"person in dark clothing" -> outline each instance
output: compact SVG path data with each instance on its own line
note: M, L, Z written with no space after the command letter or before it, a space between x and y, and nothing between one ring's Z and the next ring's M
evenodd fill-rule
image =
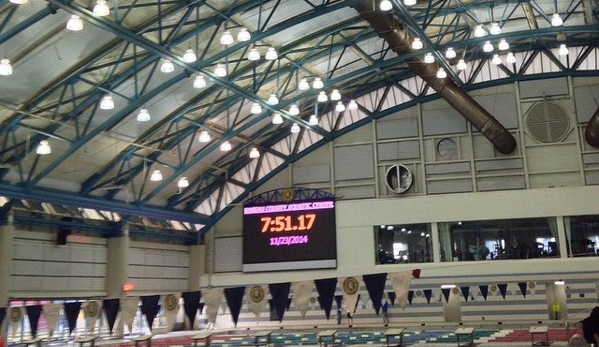
M592 310L590 315L582 321L583 336L587 343L592 344L599 347L599 305Z

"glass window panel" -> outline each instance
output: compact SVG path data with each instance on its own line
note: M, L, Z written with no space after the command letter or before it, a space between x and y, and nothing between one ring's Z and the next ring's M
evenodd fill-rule
M401 225L383 225L374 227L376 249L375 254L376 264L418 263L427 262L432 262L432 247L430 231L430 224L405 224Z
M599 253L598 249L599 241L599 215L587 215L583 216L564 217L565 230L568 247L568 256L578 257L583 256L597 256Z
M441 260L446 262L457 261L473 261L511 259L525 259L551 257L560 257L556 218L523 218L516 219L476 221L448 222L439 223L439 228Z

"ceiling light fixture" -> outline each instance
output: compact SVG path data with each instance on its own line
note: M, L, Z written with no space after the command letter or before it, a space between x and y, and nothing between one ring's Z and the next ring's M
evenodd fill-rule
M491 61L493 65L498 65L502 64L502 61L498 54L494 54L492 59Z
M489 52L493 52L494 48L490 41L485 41L484 45L483 46L483 51L489 53Z
M109 95L107 95L103 97L100 103L100 109L107 110L114 109L115 105L113 98Z
M278 59L278 55L274 47L269 47L265 55L265 59L271 61Z
M342 101L338 101L338 102L335 108L335 111L341 113L339 112L344 112L346 108Z
M559 48L558 53L560 56L567 56L569 54L569 50L566 44L560 44Z
M436 74L437 78L442 79L446 78L447 76L447 74L443 67L439 67Z
M294 134L296 134L300 132L301 130L300 125L299 127L298 123L293 123L290 129L290 132Z
M457 55L456 51L451 47L450 47L446 49L445 55L447 59L452 59L456 57Z
M406 6L412 6L416 4L418 2L415 0L404 0L403 3Z
M66 28L67 29L71 31L81 31L83 28L83 22L79 16L75 15L71 15L71 16L67 23Z
M411 44L411 48L414 50L418 50L423 48L423 44L420 38L416 37L417 38L414 38Z
M201 131L198 139L200 143L207 143L211 141L212 139L208 131L204 130L202 131Z
M95 5L93 9L93 14L97 16L102 17L109 15L110 12L106 0L97 0Z
M260 153L258 149L256 147L252 147L249 153L249 158L254 159L258 158L260 157Z
M186 177L181 177L178 182L177 184L178 188L186 188L190 186L189 182Z
M192 63L197 61L197 57L193 49L192 50L191 48L186 50L183 56L183 61L187 63Z
M300 90L307 90L311 87L310 86L306 78L302 78L299 83L298 88Z
M314 114L312 114L309 119L308 123L312 126L317 126L319 122L318 117Z
M390 11L393 7L392 2L389 0L382 0L379 5L380 10L383 11Z
M324 86L324 84L321 78L319 77L315 77L313 82L312 87L314 89L322 89Z
M506 63L510 64L514 64L517 61L515 56L512 52L508 52L506 58Z
M10 0L11 3L18 4L25 4L29 1L27 0Z
M508 50L510 48L509 43L506 41L507 40L502 38L499 43L498 45L498 49L502 51Z
M552 16L551 21L551 25L555 27L558 26L562 26L563 24L563 20L559 14L558 13L554 13Z
M36 154L41 155L47 155L51 153L51 148L48 141L46 140L41 140L36 149Z
M271 105L277 105L279 103L279 99L276 94L272 93L274 94L270 94L270 95L267 102Z
M7 76L12 75L13 71L12 67L10 63L9 59L4 59L0 60L0 75L2 75Z
M492 21L491 26L489 33L493 35L497 35L501 34L501 28L498 22L493 22Z
M359 109L358 105L355 100L351 99L348 105L348 108L350 111L354 111Z
M227 76L227 71L226 67L222 64L218 63L220 64L217 64L214 70L214 72L215 76L219 77L223 77Z
M291 104L288 113L293 116L299 115L300 111L298 105L296 104Z
M162 181L163 179L163 177L160 170L154 170L151 175L150 180L150 181L155 182Z
M328 96L327 96L325 91L320 91L317 97L317 101L320 102L327 102L328 100Z
M424 57L424 62L428 64L434 63L435 61L435 59L432 53L426 53Z
M333 90L330 95L330 99L333 101L336 101L341 100L341 96L342 97L339 91L340 90L334 89Z
M247 28L243 27L242 27L238 33L237 38L237 40L241 42L245 42L251 40L251 35Z
M466 70L468 66L467 65L464 59L459 59L459 60L456 66L458 70L462 71Z
M140 122L146 122L151 120L151 117L147 109L141 109L138 114L137 117L137 121Z
M221 143L220 148L221 151L226 152L230 151L232 148L232 146L230 142L228 141L223 141L225 142Z
M283 123L283 119L280 113L274 113L272 117L272 124L274 124L278 125Z
M482 24L480 24L476 26L474 32L474 36L478 38L483 37L485 37L487 34L487 30L486 30L484 25Z
M229 45L234 43L234 39L230 31L226 31L221 35L220 42L223 45Z
M255 115L257 114L261 114L262 112L262 108L260 104L256 102L254 103L253 103L251 108L250 113Z
M207 83L205 77L202 75L198 75L194 80L193 87L197 89L205 88L207 85Z
M160 68L160 71L163 73L170 73L174 72L175 68L173 63L168 59L164 59L162 64Z
M248 60L251 61L256 61L260 60L261 57L259 51L258 52L257 48L251 48L248 54Z

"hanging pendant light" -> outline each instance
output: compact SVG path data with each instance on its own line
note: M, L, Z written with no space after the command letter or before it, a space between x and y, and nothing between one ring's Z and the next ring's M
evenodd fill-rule
M319 77L315 77L313 82L312 84L312 88L315 89L322 89L324 86L324 84L321 78Z
M276 60L278 57L278 55L274 47L269 47L266 54L265 55L265 59L271 61Z
M317 101L320 102L327 102L328 100L328 98L325 91L320 91L317 97Z
M7 76L12 75L13 71L12 67L10 63L9 59L1 59L0 62L0 75Z
M181 177L178 182L177 186L179 187L177 188L186 188L190 186L189 182L186 177Z
M491 23L490 34L494 35L498 35L502 33L499 23L495 22L493 22Z
M214 70L214 72L215 76L219 77L223 77L227 76L227 72L226 67L222 64L218 63L220 64L217 64Z
M352 101L351 99L348 105L348 109L351 111L354 111L359 109L358 105L356 101L352 99Z
M450 47L446 49L445 55L447 59L452 59L456 57L457 55L456 51L451 47Z
M417 0L404 0L403 3L406 6L412 6L416 4L417 2Z
M187 63L192 63L197 61L197 57L193 49L192 50L191 48L186 50L183 56L183 61L185 61Z
M337 101L341 99L341 97L342 97L340 93L337 89L333 89L333 90L330 95L330 99L333 101Z
M248 60L251 61L256 61L260 60L261 57L259 51L258 52L257 48L251 48L248 54Z
M29 1L27 0L10 0L11 3L18 4L25 4Z
M335 111L341 113L339 112L344 112L346 108L342 101L338 101L338 102L335 108Z
M163 73L170 73L174 72L175 68L173 63L168 59L164 59L162 64L160 68L160 71Z
M300 111L298 105L296 104L291 104L288 113L293 116L299 115Z
M212 139L208 131L204 130L202 131L201 131L198 139L200 143L207 143L211 141Z
M260 157L260 153L258 149L256 147L252 147L249 153L249 158L254 159L258 158Z
M245 42L251 40L251 35L247 28L243 27L242 27L238 33L237 38L238 41L241 42Z
M312 126L317 126L319 122L318 117L314 114L312 114L309 119L308 123Z
M435 62L435 59L432 53L426 53L423 60L424 60L425 63L430 64Z
M272 117L272 124L278 125L283 123L283 117L278 113L274 113Z
M558 26L562 26L563 24L563 20L559 14L558 13L554 13L552 16L551 21L551 25L555 27Z
M271 105L277 105L279 102L279 100L276 94L271 94L269 97L267 102Z
M97 0L95 5L93 9L93 14L97 16L102 17L109 15L110 12L106 0Z
M463 71L467 69L467 65L464 59L460 59L457 64L456 67L458 70Z
M310 87L309 83L308 83L306 78L302 78L299 83L298 88L300 90L308 90Z
M416 37L417 38L414 38L411 44L411 48L414 50L418 50L423 48L423 44L420 38Z
M220 43L223 45L229 45L234 43L234 39L230 32L231 31L225 31L222 35L220 39Z
M502 64L502 61L498 54L494 54L492 59L491 61L493 65L498 65Z
M392 2L389 0L382 0L379 5L380 10L383 11L390 11L393 7Z
M202 75L198 75L194 80L193 87L197 89L205 88L207 85L207 83L205 77Z
M509 43L506 41L507 40L502 38L499 43L498 45L498 49L502 51L508 50L510 48Z
M291 133L296 134L300 132L301 130L300 125L299 127L298 123L293 123L293 124L290 129L290 131Z
M506 63L511 64L512 64L516 63L516 59L515 55L511 52L508 52L506 58Z
M569 54L569 50L566 44L560 44L559 48L558 53L560 56L565 56Z
M447 74L443 67L439 67L436 74L437 78L442 79L447 77Z
M487 32L484 25L480 24L478 25L477 25L474 31L474 36L478 38L487 36Z
M71 15L71 16L67 23L66 28L67 29L71 31L81 31L83 28L83 22L79 16L75 15Z
M489 52L493 52L494 48L491 42L490 41L486 41L483 46L483 51L489 53Z
M107 110L114 109L115 105L112 96L108 95L107 95L103 97L100 103L100 109Z
M221 143L220 148L221 151L226 152L230 151L232 148L232 146L230 142L228 141L223 141L225 142Z
M150 181L155 182L162 181L163 179L163 177L160 170L154 170L151 175L150 180Z
M137 116L137 121L140 122L146 122L151 120L151 117L147 109L141 109L138 115Z
M260 104L258 103L253 103L250 111L252 115L253 114L261 114L262 112L262 108Z
M47 155L51 153L51 148L48 141L46 140L41 140L36 149L36 154L41 155Z

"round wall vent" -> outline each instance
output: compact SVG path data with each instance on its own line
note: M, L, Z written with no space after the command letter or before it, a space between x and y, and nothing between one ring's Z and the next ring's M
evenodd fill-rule
M553 101L542 101L534 104L527 112L524 119L528 134L537 141L543 143L554 143L562 141L566 136L570 129L570 118L566 109L558 103Z

